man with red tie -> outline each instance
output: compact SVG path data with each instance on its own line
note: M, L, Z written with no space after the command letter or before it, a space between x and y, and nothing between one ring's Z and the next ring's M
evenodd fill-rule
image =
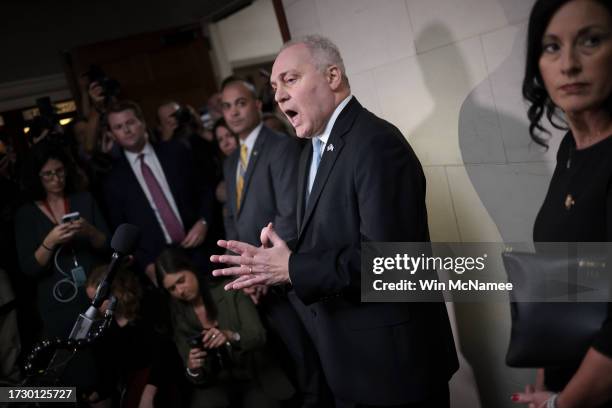
M126 222L139 226L141 230L141 240L135 255L137 268L143 271L155 283L153 263L160 252L168 245L177 245L189 250L198 266L206 267L207 263L202 248L207 234L212 202L212 188L204 183L205 177L195 174L190 151L179 143L168 141L154 146L149 141L144 118L140 108L135 102L121 101L109 107L107 119L109 129L115 141L122 149L122 153L116 161L105 183L104 192L107 210L111 225L115 227Z

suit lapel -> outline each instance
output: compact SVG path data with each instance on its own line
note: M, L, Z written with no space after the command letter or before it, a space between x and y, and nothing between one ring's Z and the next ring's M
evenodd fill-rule
M337 118L326 145L319 167L317 171L303 219L299 228L299 235L300 237L311 218L320 196L325 186L329 176L338 158L342 152L344 145L343 137L351 128L361 106L353 97ZM305 166L303 171L307 179L309 166ZM313 148L310 148L311 153ZM310 153L309 157L313 156Z
M162 146L156 145L158 146L153 146L153 148L160 164L170 190L175 202L181 218L183 218L182 211L182 204L177 189L181 182L180 176L176 171L176 167L172 165L173 161L171 157L168 157L166 148L165 150Z
M253 147L253 150L250 155L245 176L243 190L241 198L240 209L238 212L239 216L242 209L245 198L247 196L248 190L253 173L256 166L265 142L267 136L265 131L265 127L262 127Z
M125 186L136 186L133 188L128 188L127 194L128 194L136 200L142 201L140 205L145 212L149 212L149 216L153 219L157 220L154 212L143 188L135 175L131 165L128 160L122 152L118 164L121 170L119 174L123 173L126 179L122 181ZM133 192L134 195L129 194Z
M306 169L308 165L311 161L312 153L312 143L310 143L310 146L305 146L302 150L300 158L298 170L297 199L297 227L298 231L300 231L304 213L305 197L306 188L305 188L308 176Z
M139 197L147 203L147 207L151 208L150 207L146 194L133 171L131 164L122 152L122 153L119 159L122 171L121 172L125 174L125 185L131 185L138 186L134 190Z
M334 137L333 132L326 145L326 150L323 155L317 171L308 202L306 206L303 221L301 224L301 229L300 234L308 223L311 217L317 202L326 183L330 173L337 159L341 153L344 143L340 136ZM327 146L331 146L331 145L335 146L333 150L327 150ZM312 153L308 156L312 158ZM306 173L306 179L308 176Z
M227 166L229 171L227 171L228 176L226 180L227 200L227 204L231 208L234 220L236 220L238 215L237 213L236 198L236 175L239 157L239 146L235 152L230 155L226 160L228 160Z

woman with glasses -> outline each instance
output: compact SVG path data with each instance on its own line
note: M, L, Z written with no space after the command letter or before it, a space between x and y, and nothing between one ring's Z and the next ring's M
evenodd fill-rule
M22 184L25 194L29 201L18 210L15 221L18 259L23 273L37 280L38 306L43 323L44 335L51 337L67 337L79 313L83 312L89 303L84 285L88 274L92 267L104 260L98 257L103 254L107 246L108 231L99 209L89 193L74 193L74 174L71 159L59 148L46 143L33 147L22 172ZM71 213L75 213L71 220L67 220L64 216Z
M74 173L71 159L62 149L48 143L40 143L32 148L22 170L22 186L29 201L18 209L15 220L17 252L21 270L36 283L36 302L42 322L42 338L67 338L79 314L85 311L89 304L85 286L87 277L93 267L104 262L103 256L107 246L108 231L99 209L90 193L78 193L74 191ZM60 362L57 372L60 376L60 383L76 387L79 397L86 399L94 406L104 406L104 400L99 405L100 396L95 392L101 382L91 350L81 350L68 359ZM77 212L73 216L68 219L63 216Z

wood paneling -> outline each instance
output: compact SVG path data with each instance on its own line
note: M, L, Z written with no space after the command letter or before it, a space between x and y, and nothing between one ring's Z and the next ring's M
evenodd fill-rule
M209 54L208 42L201 34L199 27L189 27L144 34L80 47L71 50L73 77L85 71L93 64L100 66L108 76L120 82L122 98L131 99L139 103L143 109L149 126L153 127L156 122L156 108L162 101L170 99L197 107L204 105L208 97L217 90Z

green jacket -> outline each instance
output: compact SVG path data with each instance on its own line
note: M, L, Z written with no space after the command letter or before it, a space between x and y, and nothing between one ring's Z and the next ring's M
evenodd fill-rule
M217 321L219 329L232 331L240 333L240 341L231 345L230 357L232 361L231 374L227 368L218 373L213 373L210 366L206 364L210 359L206 357L203 375L196 377L187 376L192 382L201 386L212 386L220 381L226 381L232 379L256 381L268 396L281 400L288 399L293 395L294 389L271 353L266 352L266 332L259 318L258 312L250 299L240 291L225 291L221 282L210 286L211 295L218 309ZM191 305L176 299L172 298L171 303L171 312L174 340L185 366L187 366L188 357L190 349L188 339L202 331L203 327Z

